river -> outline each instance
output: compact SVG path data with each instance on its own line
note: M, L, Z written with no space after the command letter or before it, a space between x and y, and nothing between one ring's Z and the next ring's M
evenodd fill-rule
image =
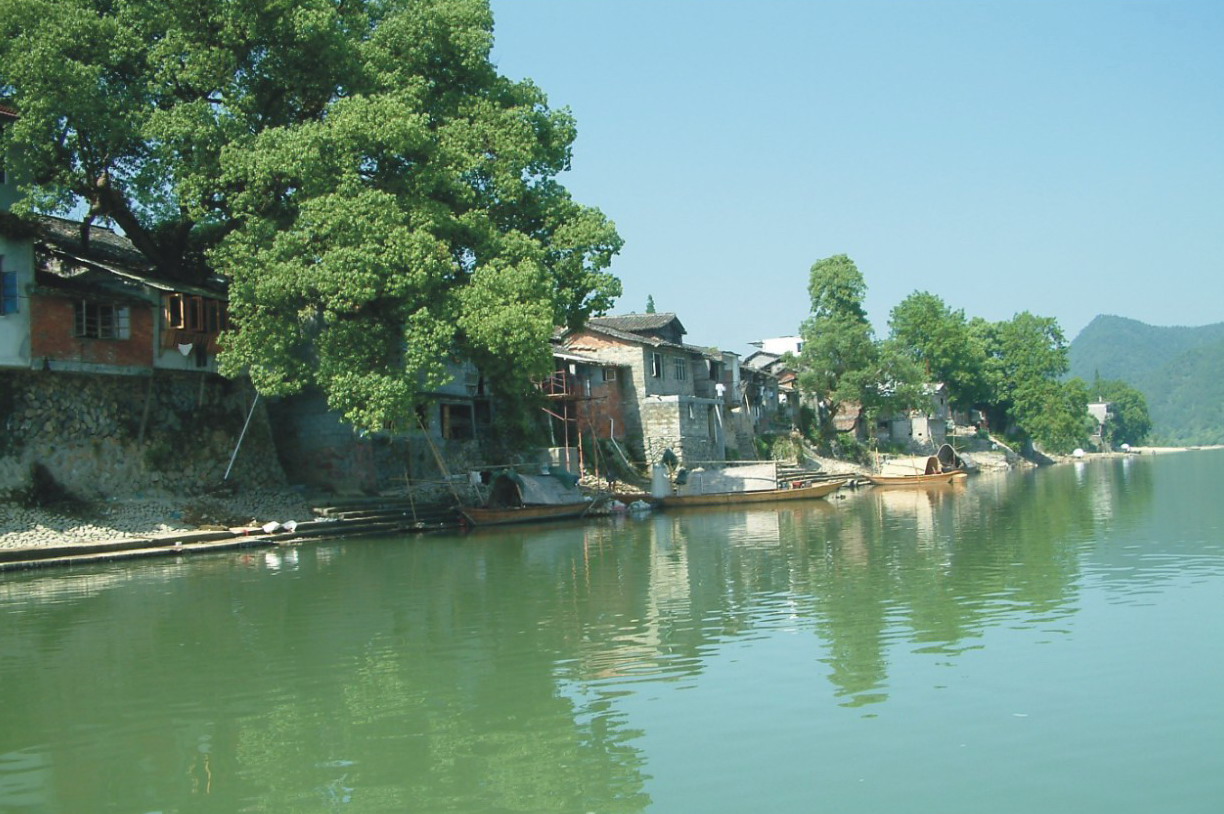
M867 489L800 506L698 510L459 535L374 539L0 576L0 812L749 812L1216 812L1224 797L1224 451L1198 451L1067 464L1031 472L976 476L963 486L917 491Z

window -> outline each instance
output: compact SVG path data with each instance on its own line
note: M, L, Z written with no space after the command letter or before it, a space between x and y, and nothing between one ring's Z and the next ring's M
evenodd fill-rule
M74 314L75 318L74 335L79 338L89 338L123 340L130 339L130 311L129 307L83 301L79 301L74 304Z
M655 378L663 378L663 358L661 354L656 352L651 352L651 376Z
M18 313L18 295L17 276L16 272L3 270L3 257L0 255L0 315Z
M617 381L617 369L613 367L604 367L602 370L602 380L605 382Z
M440 404L441 435L444 439L453 440L470 440L475 439L473 410L470 405L448 404Z
M673 357L673 364L674 378L681 381L685 380L687 377L688 360L683 357Z
M171 294L166 297L163 313L165 328L208 334L217 334L228 327L227 311L224 302L203 297L181 294Z

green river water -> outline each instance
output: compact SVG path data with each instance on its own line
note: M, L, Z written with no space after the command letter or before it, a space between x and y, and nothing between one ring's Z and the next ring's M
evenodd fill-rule
M0 811L7 812L784 812L1219 812L1224 802L1224 452L1196 451L1064 465L924 491L864 490L800 506L698 510L459 535L375 539L0 576Z

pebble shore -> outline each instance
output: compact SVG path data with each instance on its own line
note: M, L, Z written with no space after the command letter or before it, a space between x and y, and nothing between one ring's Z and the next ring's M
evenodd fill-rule
M305 521L313 518L309 504L302 495L291 490L269 490L217 498L209 497L184 500L167 497L116 500L83 504L69 508L31 508L9 503L0 503L0 549L51 547L145 538L204 528L228 528L240 526L260 526L267 522Z

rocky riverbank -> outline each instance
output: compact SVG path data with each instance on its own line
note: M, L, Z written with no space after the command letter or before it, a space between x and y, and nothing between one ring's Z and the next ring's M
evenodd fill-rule
M312 505L317 505L321 496L312 496L291 488L244 491L234 495L181 498L165 495L150 497L74 503L52 507L27 507L12 503L0 503L0 548L7 549L68 546L156 537L196 530L262 526L267 522L305 521L313 518ZM1008 470L1018 463L1003 451L979 451L971 454L974 464L983 471ZM862 474L867 470L859 464L828 458L809 458L804 463L828 474L845 475Z
M303 494L291 489L248 491L232 496L179 499L167 496L68 504L51 507L26 507L11 503L0 503L0 548L27 548L60 546L151 537L192 530L229 528L241 526L260 526L268 522L304 521L312 518L310 502Z

